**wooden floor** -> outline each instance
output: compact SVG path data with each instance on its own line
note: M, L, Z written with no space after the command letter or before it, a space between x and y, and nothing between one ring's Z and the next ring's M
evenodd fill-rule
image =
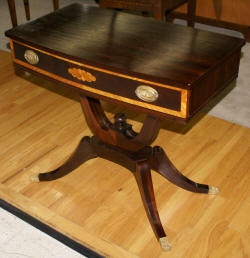
M154 145L161 145L175 164L185 175L198 182L218 186L221 193L216 196L196 194L180 189L169 183L159 175L153 172L153 178L157 204L163 225L173 246L171 252L163 252L155 238L145 213L133 175L124 168L101 159L90 160L68 176L53 182L33 183L29 182L29 176L55 168L67 159L82 137L91 134L86 124L76 95L58 86L33 79L33 83L14 75L9 53L0 52L0 165L0 197L94 250L108 257L149 257L193 258L218 257L222 258L250 257L250 129L246 128L209 116L198 115L188 126L172 124L165 121ZM133 122L135 130L140 127L143 117L128 110L127 115ZM110 111L115 112L123 110L104 104L108 116L114 116Z

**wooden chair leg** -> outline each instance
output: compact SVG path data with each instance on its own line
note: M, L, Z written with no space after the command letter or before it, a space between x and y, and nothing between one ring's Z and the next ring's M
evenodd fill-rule
M162 249L167 251L171 249L171 246L164 231L158 212L155 199L153 187L151 174L150 167L147 161L143 161L137 162L136 167L135 177L138 185L141 196L143 201L144 207L153 230L155 234L161 245Z
M10 16L11 18L12 26L15 27L17 26L17 18L16 14L15 1L13 0L8 0L8 4Z
M27 21L28 20L30 20L30 11L29 4L29 0L23 0L25 11Z
M53 0L53 6L54 10L57 10L59 7L59 0Z
M156 2L154 6L153 15L156 20L164 20L165 18L165 10L163 8L163 1L161 0L157 1L154 2Z
M16 27L17 25L17 18L16 14L15 1L13 0L8 0L8 4L11 20L13 27ZM30 20L30 15L29 0L23 0L24 7L25 9L26 19L29 20ZM59 7L59 0L53 0L53 4L54 10L57 10Z
M187 22L188 26L193 27L194 27L195 20L196 8L196 0L188 0L187 15Z
M71 156L63 165L56 169L52 171L45 173L39 173L41 174L31 176L30 181L34 182L45 181L49 181L57 179L62 177L68 174L79 166L83 163L90 159L98 157L97 156L91 146L90 139L91 141L90 137L83 137L75 151Z
M161 147L157 146L153 148L153 155L151 163L152 167L152 169L159 173L160 174L172 183L186 190L197 193L216 194L219 192L218 188L216 187L197 183L189 179L179 172L166 155L164 151Z

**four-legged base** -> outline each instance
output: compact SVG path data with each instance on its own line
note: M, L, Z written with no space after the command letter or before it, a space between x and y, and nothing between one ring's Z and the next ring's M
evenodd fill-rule
M86 161L93 158L100 157L116 163L130 170L134 175L138 185L145 209L153 230L163 249L164 250L168 250L171 248L161 222L156 205L152 181L151 174L151 169L153 169L174 184L186 190L198 193L213 194L218 194L218 188L202 184L198 184L187 178L178 171L167 157L164 151L161 147L157 146L154 147L146 146L137 151L130 151L102 142L95 136L92 137L83 137L83 138L75 151L69 159L60 167L48 173L42 173L31 177L31 181L48 181L57 179L66 175Z
M176 185L191 192L210 194L217 194L219 190L215 187L211 187L207 185L197 183L187 178L179 172L167 157L163 149L158 146L152 147L150 146L157 137L160 127L160 119L151 116L147 116L139 133L133 131L132 126L126 122L126 118L124 114L119 114L115 115L115 122L111 123L105 115L99 101L90 97L80 96L82 108L88 125L94 134L94 137L84 137L71 157L60 167L53 171L36 175L31 177L31 181L47 181L57 179L66 175L82 164L86 161L93 158L100 157L116 163L130 170L134 175L139 188L144 207L156 237L164 250L169 250L171 246L164 231L158 212L156 204L151 175L151 168Z

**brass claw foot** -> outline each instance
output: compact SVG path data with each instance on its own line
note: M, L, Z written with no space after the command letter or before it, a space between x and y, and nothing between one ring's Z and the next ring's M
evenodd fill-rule
M40 182L39 178L39 174L35 174L35 175L30 176L29 180L31 181L29 182Z
M163 251L170 251L172 246L171 245L169 242L167 237L163 237L159 239L159 241Z
M219 188L214 186L209 186L209 189L208 194L215 195L219 193Z

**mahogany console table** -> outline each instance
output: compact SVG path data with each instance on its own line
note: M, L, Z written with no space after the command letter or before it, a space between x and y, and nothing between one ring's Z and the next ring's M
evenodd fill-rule
M168 119L183 123L188 122L196 113L233 80L237 78L241 51L241 47L245 44L244 40L176 25L166 23L120 12L95 8L85 8L79 4L73 4L36 20L9 30L5 33L10 39L13 60L15 68L24 70L71 88L79 93L82 107L86 120L94 135L90 137L83 137L79 145L68 161L56 170L31 177L33 181L43 181L54 180L64 176L89 159L101 157L122 165L133 172L137 182L148 218L155 234L163 249L168 250L170 246L159 216L156 205L151 177L151 169L157 172L174 184L189 191L197 193L214 194L219 193L216 187L197 183L187 178L179 172L167 157L163 149L158 146L150 147L159 132L161 119ZM115 122L111 123L105 115L99 100L115 103L147 114L143 127L139 133L135 132L130 124L126 124L126 117L122 114L115 115Z

